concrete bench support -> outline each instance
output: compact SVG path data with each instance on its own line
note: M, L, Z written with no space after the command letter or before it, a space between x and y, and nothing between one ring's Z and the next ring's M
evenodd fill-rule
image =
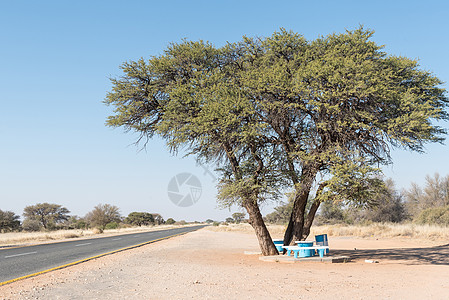
M328 248L329 250L329 246L316 246L308 247L290 246L283 246L284 249L287 249L287 255L290 256L290 253L293 252L295 258L298 258L298 254L300 250L316 250L318 253L320 257L324 257L325 252Z

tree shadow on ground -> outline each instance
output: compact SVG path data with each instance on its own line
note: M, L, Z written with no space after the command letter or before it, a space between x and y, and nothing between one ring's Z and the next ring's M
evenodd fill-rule
M386 249L342 250L332 250L331 256L338 256L342 255L351 257L352 260L363 259L379 260L403 261L407 264L414 265L449 265L449 244L423 248L398 248Z

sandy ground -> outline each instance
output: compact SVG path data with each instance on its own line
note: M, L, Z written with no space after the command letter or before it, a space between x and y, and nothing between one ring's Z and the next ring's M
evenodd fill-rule
M383 240L329 237L332 254L352 256L354 260L349 263L336 264L316 262L290 264L260 261L257 255L243 255L244 251L258 251L257 240L253 234L237 232L213 232L206 228L198 231L131 250L93 260L82 264L13 283L0 287L0 299L294 299L449 299L449 245L435 242L400 239ZM366 263L365 259L376 260L380 263Z

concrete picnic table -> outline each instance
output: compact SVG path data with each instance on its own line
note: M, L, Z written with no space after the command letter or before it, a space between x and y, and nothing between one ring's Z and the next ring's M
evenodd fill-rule
M315 256L315 251L317 251L320 257L324 257L325 253L325 251L329 249L329 247L327 246L316 246L318 245L313 246L314 241L296 241L294 242L298 245L294 246L283 246L281 247L287 250L287 254L289 257L292 251L293 253L295 258L302 257L310 257Z
M297 246L283 246L284 249L287 249L287 255L290 256L290 253L293 252L295 258L298 258L298 253L305 250L311 250L313 251L313 255L307 255L309 256L302 255L299 257L307 257L314 256L314 252L316 249L320 257L324 257L325 252L328 248L329 250L329 246L309 246L305 247Z

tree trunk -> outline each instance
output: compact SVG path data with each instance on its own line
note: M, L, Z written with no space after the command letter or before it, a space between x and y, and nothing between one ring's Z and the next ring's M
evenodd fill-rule
M244 202L244 206L249 214L249 222L254 229L258 240L261 251L264 256L275 255L279 254L273 242L270 234L265 224L257 204L250 200Z
M313 204L311 206L304 224L303 229L302 235L304 240L307 238L310 233L310 229L311 227L317 211L321 203L321 202L318 197L323 191L327 184L325 183L321 183L318 188Z
M296 241L301 241L306 239L308 235L304 235L305 215L305 211L307 203L311 188L317 172L313 167L311 168L304 167L302 173L300 186L296 185L297 187L295 198L292 211L287 229L284 235L284 245L294 245Z
M321 202L319 200L315 200L311 207L309 211L303 227L303 229L302 236L304 241L308 236L310 233L310 229L312 225L314 218L319 207Z
M249 222L254 229L257 239L258 239L260 248L264 256L275 255L279 254L272 240L269 232L265 224L259 209L258 203L249 198L242 197L243 201L243 206L247 211L249 215ZM242 178L239 163L232 150L232 147L226 143L222 143L225 150L233 171L235 177L238 181ZM263 168L263 164L260 158L252 152L255 158L259 164L259 168L255 175L257 178L259 171Z
M287 229L284 235L284 245L294 245L295 241L299 241L303 239L303 230L305 209L307 202L308 192L305 196L303 192L301 195L296 195L292 211Z

